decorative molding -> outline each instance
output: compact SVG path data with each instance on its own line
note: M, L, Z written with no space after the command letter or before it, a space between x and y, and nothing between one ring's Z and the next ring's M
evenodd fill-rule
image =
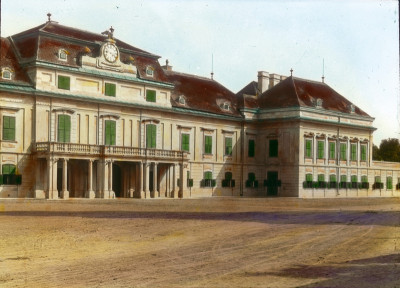
M73 109L69 108L55 108L51 111L54 112L62 112L70 114L74 114L77 112Z
M224 134L228 134L232 135L236 132L234 131L226 130L222 129L221 132Z
M158 124L160 123L160 120L155 119L151 118L149 119L144 119L143 118L142 123L149 123L147 122Z
M180 129L185 130L189 130L193 129L193 127L180 125L177 125L177 128Z
M21 109L23 108L16 107L12 107L6 106L8 107L0 106L0 110L4 110L8 111L7 110L15 112L17 112Z

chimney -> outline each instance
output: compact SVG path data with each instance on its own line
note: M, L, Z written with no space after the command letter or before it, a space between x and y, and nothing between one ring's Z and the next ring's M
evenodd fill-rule
M161 66L163 70L170 71L172 71L172 66L169 65L169 62L167 58L166 63L166 65L162 66Z
M259 71L258 74L258 90L262 93L268 89L269 73L264 71Z
M277 74L270 74L269 81L269 85L268 89L269 89L276 85L277 84L281 81L281 76Z

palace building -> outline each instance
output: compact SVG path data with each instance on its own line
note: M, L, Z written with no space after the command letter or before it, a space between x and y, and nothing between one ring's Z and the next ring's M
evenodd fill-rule
M174 71L168 62L162 67L158 61L159 56L137 48L115 38L113 28L100 34L64 26L50 20L42 25L6 38L1 38L0 77L0 197L61 199L76 198L133 198L237 196L253 197L284 196L308 198L329 197L387 197L400 196L400 164L372 161L373 118L335 91L325 83L259 71L257 80L249 84L236 94L212 79Z

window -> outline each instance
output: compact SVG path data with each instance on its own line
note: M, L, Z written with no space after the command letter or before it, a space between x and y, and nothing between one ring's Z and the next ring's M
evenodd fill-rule
M3 164L2 167L2 175L0 175L0 185L17 185L21 184L22 180L22 176L20 175L16 175L16 166L12 164Z
M9 116L3 116L3 140L14 141L15 141L15 117Z
M306 174L306 181L308 182L312 182L313 180L313 175L311 174Z
M190 145L190 135L188 134L181 134L181 149L182 151L186 151L189 152L190 147L189 143Z
M63 76L59 75L58 78L58 88L61 89L66 90L70 90L70 77L66 76Z
M324 157L324 141L318 141L318 159L323 159Z
M12 75L10 70L6 69L5 68L2 72L2 78L5 79L11 79L11 75Z
M361 176L361 188L364 189L369 189L368 177L366 175L362 175L364 176Z
M193 179L190 178L190 171L187 171L187 187L193 187Z
M329 159L336 159L336 143L334 142L329 142Z
M146 125L146 148L156 148L156 125L154 124L150 124Z
M278 157L278 140L276 139L273 139L269 140L269 157Z
M258 182L255 177L255 173L251 172L249 173L248 174L248 180L246 180L246 187L249 188L257 188L258 186Z
M66 50L62 49L60 49L59 51L58 58L61 60L65 60L63 61L67 60L67 58L68 52Z
M361 161L366 161L367 159L367 145L363 145L359 146L361 147Z
M311 158L312 156L312 140L310 139L306 139L305 142L305 157L307 158Z
M210 136L206 135L205 137L204 135L204 153L207 154L212 154L212 136Z
M201 184L202 187L215 187L216 183L215 179L212 179L212 172L210 171L206 171L208 172L204 172L204 177Z
M352 189L356 189L358 188L357 179L358 181L357 177L358 179L357 175L352 175L351 178L351 187Z
M224 102L220 107L224 110L230 111L228 110L230 110L230 106L228 102Z
M340 143L340 160L345 160L347 159L346 154L347 156L347 144L345 143Z
M116 135L116 122L111 120L105 120L105 145L115 145Z
M368 177L366 175L362 175L364 176L361 176L361 182L364 183L368 182Z
M305 175L306 177L305 182L303 184L303 188L313 188L313 175L311 174L307 174Z
M388 176L390 177L387 177L386 181L386 185L387 189L392 189L393 188L392 181L392 177Z
M183 95L180 95L178 99L179 104L185 105L186 101L185 103L185 99Z
M357 144L353 143L351 145L351 161L357 161Z
M111 96L115 97L116 95L116 84L110 83L105 83L105 95L107 96Z
M154 68L150 66L147 66L146 68L146 72L147 76L153 77L154 73Z
M375 183L373 185L373 189L383 189L383 183L381 181L381 177L379 176L375 176Z
M232 179L232 172L225 172L225 178L226 179L222 180L222 187L235 187L235 180Z
M149 102L156 102L156 91L154 90L146 90L146 101Z
M225 137L225 155L227 156L231 156L232 154L232 138L230 137Z
M336 188L337 186L337 179L335 174L331 174L329 178L329 188Z
M347 175L341 175L340 178L340 188L347 188Z
M319 174L318 177L318 188L326 188L325 175L323 174Z
M60 142L66 143L70 142L70 138L71 122L71 117L68 115L58 115L58 132L57 137L58 137L57 141Z
M248 157L254 157L255 155L255 140L253 139L249 139L248 142Z

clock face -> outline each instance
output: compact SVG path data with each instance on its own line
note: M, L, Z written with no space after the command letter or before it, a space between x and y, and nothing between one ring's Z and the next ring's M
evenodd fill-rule
M109 44L107 44L104 46L103 53L106 60L112 63L116 61L117 60L118 52L117 48L115 45Z

